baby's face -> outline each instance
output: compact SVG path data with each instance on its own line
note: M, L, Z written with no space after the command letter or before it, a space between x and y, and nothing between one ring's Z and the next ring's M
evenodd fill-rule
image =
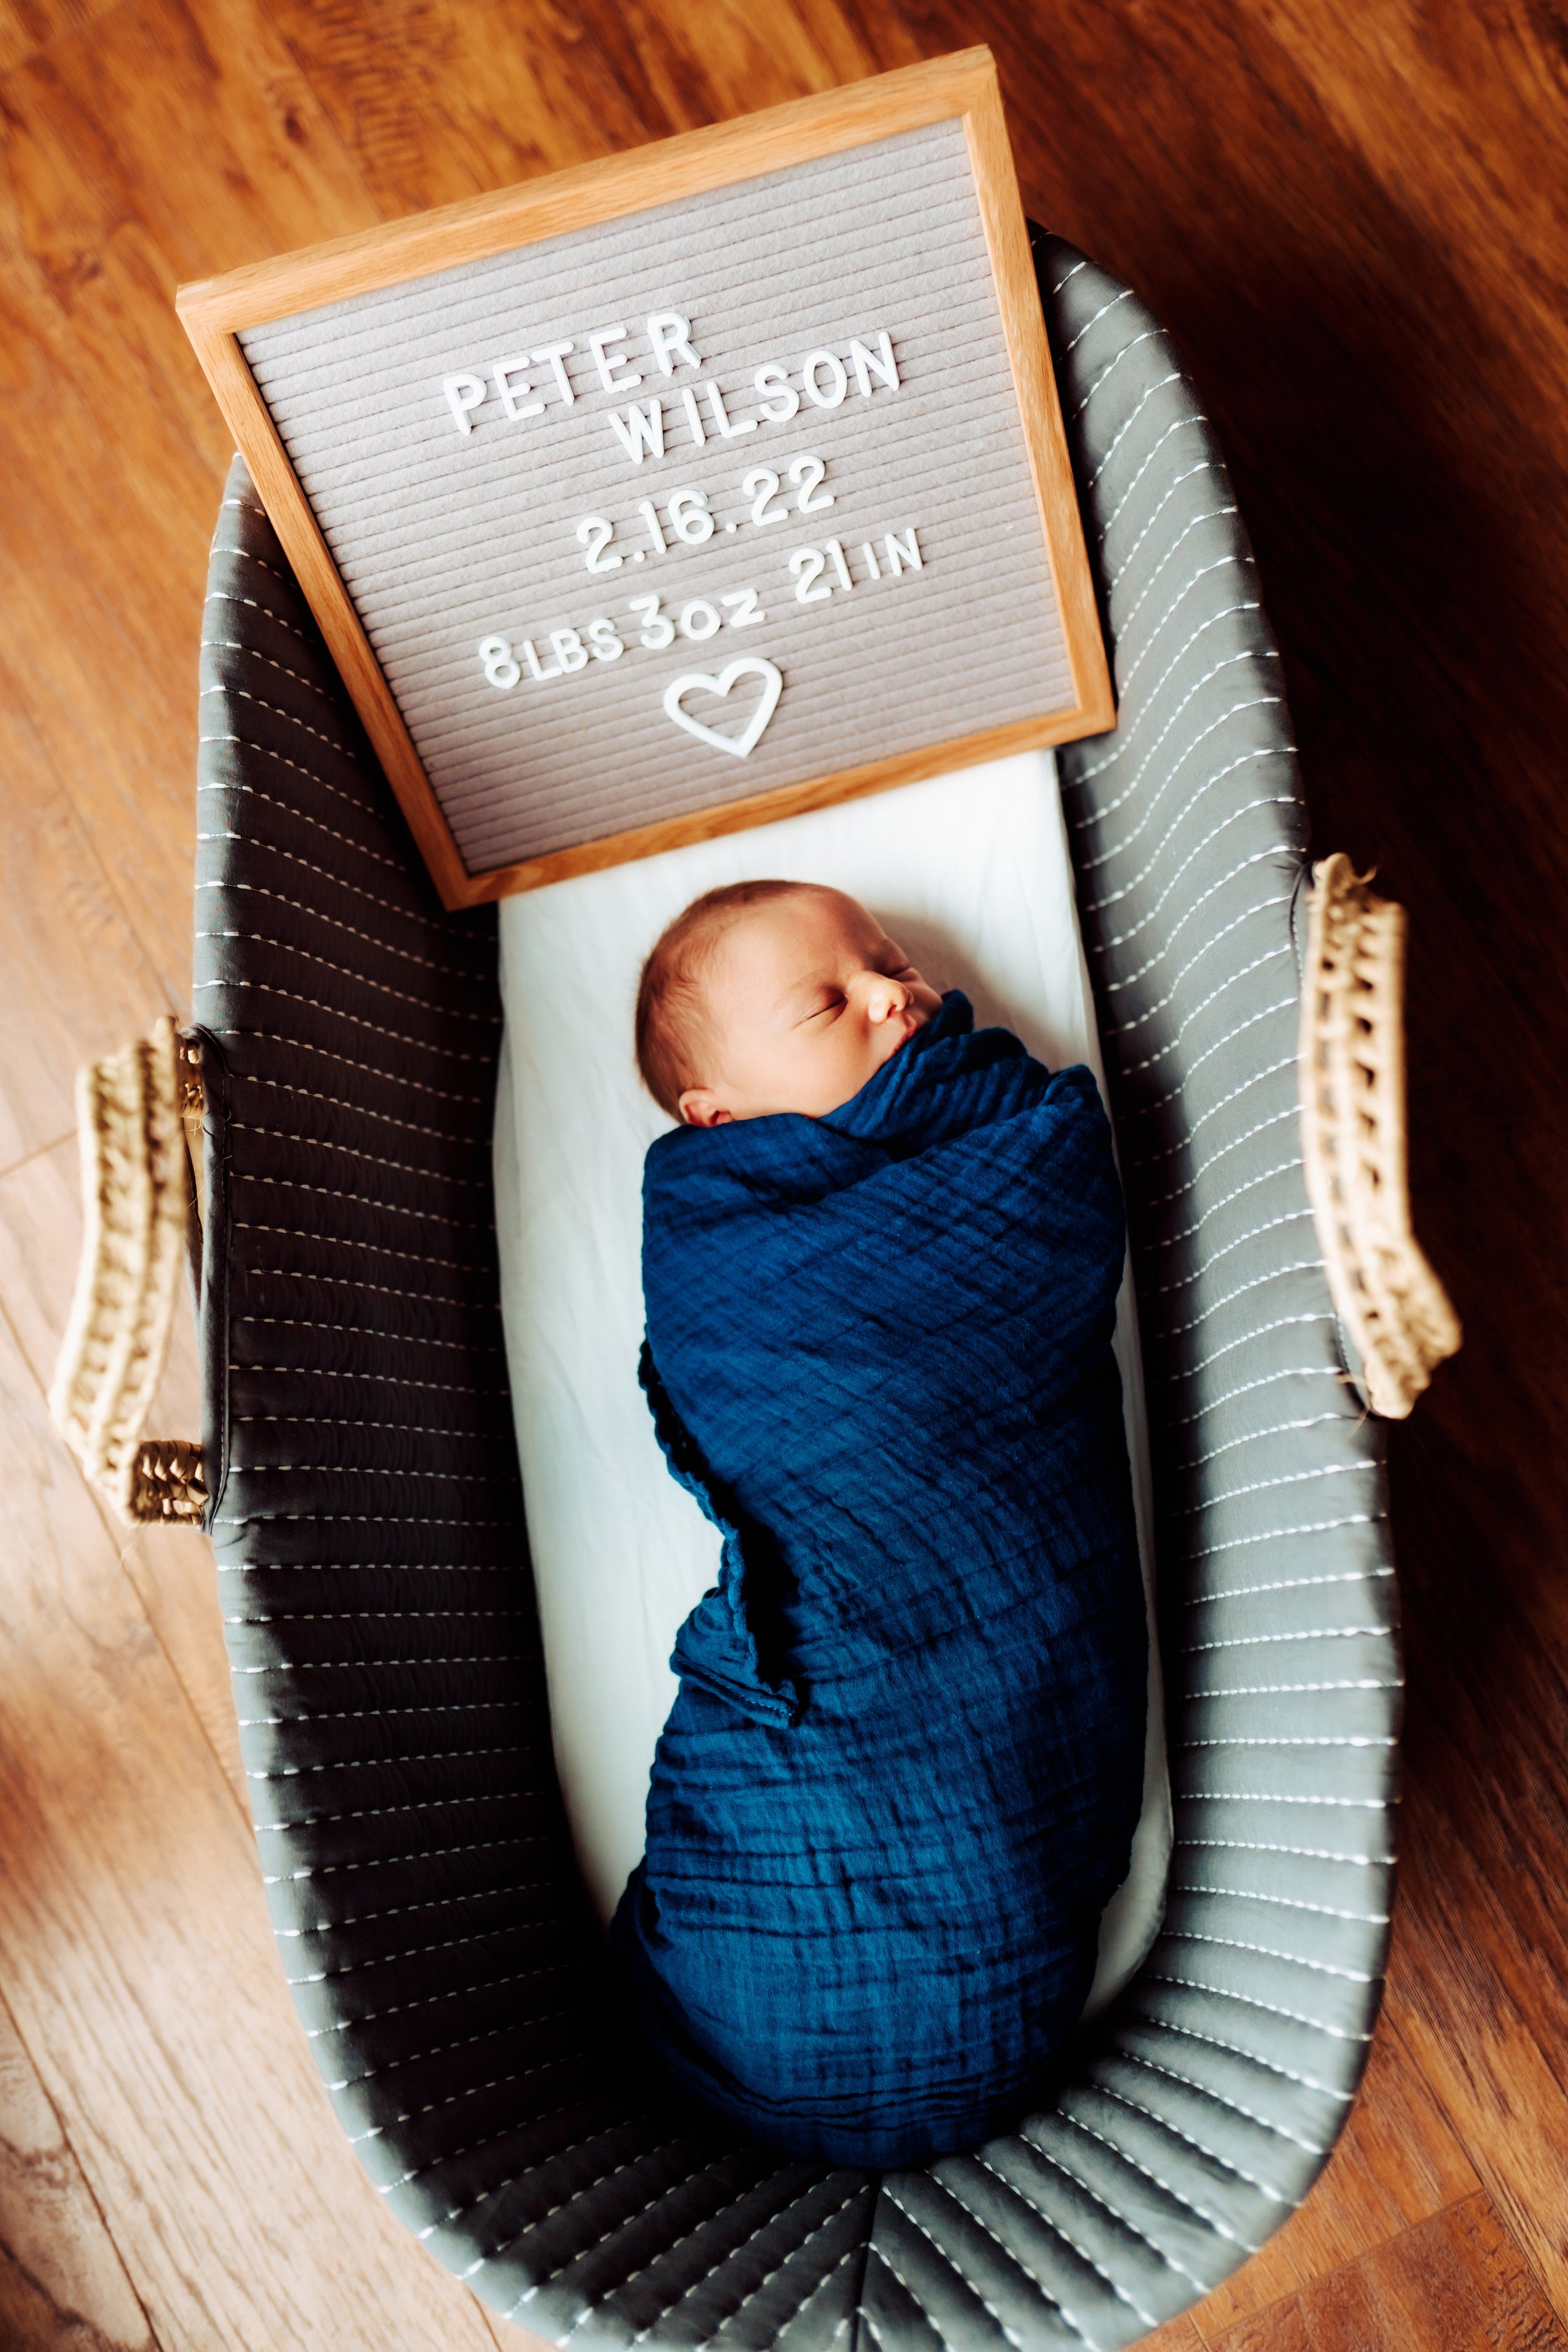
M685 1089L679 1103L683 1120L700 1127L789 1111L821 1118L847 1101L940 1006L940 999L868 911L836 889L813 889L764 902L740 914L723 932L710 960L704 1002L703 1083Z

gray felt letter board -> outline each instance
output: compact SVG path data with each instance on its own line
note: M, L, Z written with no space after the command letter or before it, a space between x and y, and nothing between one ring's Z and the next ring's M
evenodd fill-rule
M1012 165L987 51L902 71L184 291L185 321L448 904L459 904L1025 746L1099 731L1113 716Z

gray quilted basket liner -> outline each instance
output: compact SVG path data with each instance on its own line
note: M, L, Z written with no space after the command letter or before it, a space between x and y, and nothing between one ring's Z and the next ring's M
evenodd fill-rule
M1295 1085L1299 973L1291 928L1306 829L1274 648L1226 469L1169 341L1136 298L1057 240L1036 253L1121 700L1117 732L1059 755L1131 1223L1155 1465L1177 1841L1165 1927L1147 1964L1051 2106L977 2151L878 2179L701 2142L637 2098L613 2045L554 1780L498 1310L489 1142L499 1028L493 915L443 915L248 480L236 463L213 552L204 647L195 1001L209 1093L210 1193L203 1302L213 1535L258 1842L286 1975L343 2127L397 2214L489 2303L546 2336L609 2345L868 2346L1121 2347L1227 2275L1298 2204L1336 2139L1363 2066L1385 1955L1400 1672L1379 1443L1349 1388L1302 1179Z

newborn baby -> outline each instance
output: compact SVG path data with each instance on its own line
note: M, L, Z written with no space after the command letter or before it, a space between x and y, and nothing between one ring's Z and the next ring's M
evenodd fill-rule
M1124 1229L1107 1121L1087 1069L1047 1073L1005 1030L976 1031L963 994L936 995L871 914L837 890L760 881L707 894L675 921L647 959L637 1004L638 1064L656 1099L681 1124L649 1149L644 1181L645 1388L669 1467L722 1533L720 1580L682 1626L672 1661L680 1686L652 1768L646 1852L612 1925L646 2036L665 2069L702 2110L795 2154L851 2165L899 2165L984 2139L1037 2096L1076 2024L1093 1975L1100 1911L1125 1874L1142 1787L1146 1631L1112 1331Z

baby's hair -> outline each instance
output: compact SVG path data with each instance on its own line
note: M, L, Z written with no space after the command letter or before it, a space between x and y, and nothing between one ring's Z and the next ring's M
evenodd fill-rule
M652 949L642 969L636 1011L636 1051L638 1068L650 1095L670 1117L679 1118L679 1095L701 1077L695 1056L703 1027L703 976L716 945L736 917L746 909L783 897L818 890L824 886L778 879L759 879L717 887L698 897L668 926Z

